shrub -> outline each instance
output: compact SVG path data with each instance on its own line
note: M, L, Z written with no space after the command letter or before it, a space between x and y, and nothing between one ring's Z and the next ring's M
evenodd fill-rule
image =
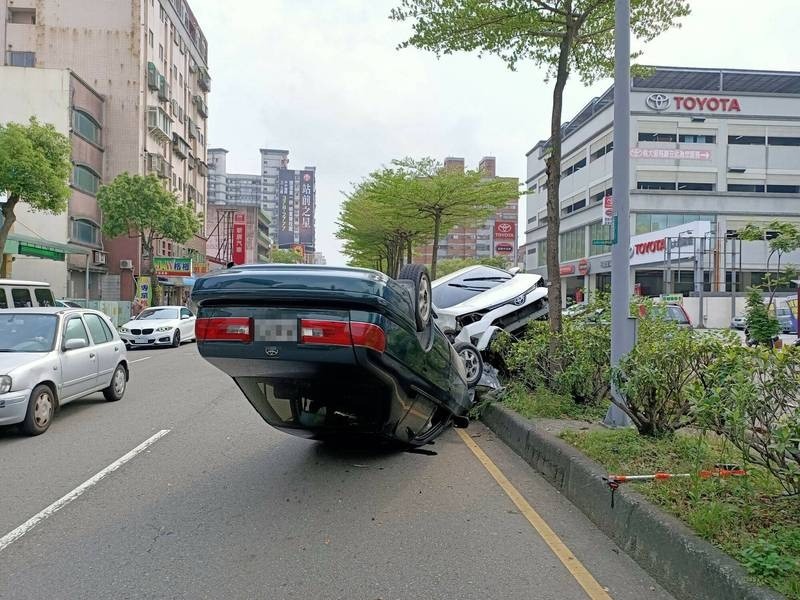
M726 436L745 456L748 460L764 467L773 474L787 493L800 495L800 349L792 346L780 351L763 348L729 348L720 357L707 376L715 383L704 390L697 400L697 413L700 424Z
M709 368L726 347L739 345L729 333L705 333L679 327L676 323L664 318L663 309L652 305L640 320L636 347L622 359L613 376L621 397L621 401L612 398L613 402L631 418L639 433L654 436L670 433L693 423L694 419L693 401L701 390L709 388L713 383Z
M757 289L751 289L748 294L746 302L746 329L748 338L753 340L758 345L764 345L771 346L773 338L779 334L781 330L780 324L776 318L769 314L769 310L763 300L761 291Z

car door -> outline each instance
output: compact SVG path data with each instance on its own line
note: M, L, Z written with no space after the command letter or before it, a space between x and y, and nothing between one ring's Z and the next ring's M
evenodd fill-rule
M76 314L67 318L63 326L63 332L60 356L62 377L61 401L64 402L79 397L88 393L96 387L98 378L98 364L97 349L91 342L85 325L80 315ZM70 343L80 345L70 350Z
M192 312L187 308L182 308L180 312L180 319L181 337L185 340L195 338L195 325L196 319Z
M92 313L84 313L84 320L93 341L98 361L98 374L96 387L104 388L110 385L114 370L119 362L121 354L121 342L116 340L106 323L99 315Z

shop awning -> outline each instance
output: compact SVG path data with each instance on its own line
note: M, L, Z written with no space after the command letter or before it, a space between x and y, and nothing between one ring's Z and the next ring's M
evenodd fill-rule
M36 257L60 261L64 261L65 255L70 254L90 255L92 250L85 247L73 244L56 242L49 240L17 233L10 233L3 250L4 254L11 254Z

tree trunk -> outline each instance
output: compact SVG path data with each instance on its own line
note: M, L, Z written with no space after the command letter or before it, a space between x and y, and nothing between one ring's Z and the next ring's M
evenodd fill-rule
M407 242L407 264L412 264L413 260L412 242L410 238Z
M436 274L438 258L439 241L442 215L437 213L438 214L434 214L434 235L432 247L431 268L430 276L432 281L436 279Z
M547 185L547 238L546 259L548 278L550 284L548 289L549 321L551 336L551 356L555 357L558 346L556 335L560 333L562 328L562 301L559 250L560 222L560 211L559 192L561 176L561 125L564 89L569 75L568 60L573 36L571 25L568 24L567 31L561 42L557 74L553 94L553 102L551 116L550 153L546 161Z
M9 278L11 275L11 261L5 259L5 255L3 250L11 230L16 220L14 212L16 204L19 202L19 196L12 194L2 206L3 223L0 227L0 278Z

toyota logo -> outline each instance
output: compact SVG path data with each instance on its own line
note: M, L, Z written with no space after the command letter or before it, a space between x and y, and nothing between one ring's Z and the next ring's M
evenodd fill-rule
M512 303L516 306L521 306L525 303L526 299L526 294L521 294L523 295L518 296L512 300Z
M647 106L652 109L659 112L664 111L668 109L670 105L670 98L666 95L662 93L655 93L648 96L646 100Z
M498 230L505 233L505 232L509 232L512 228L511 224L507 223L502 223L498 225Z

